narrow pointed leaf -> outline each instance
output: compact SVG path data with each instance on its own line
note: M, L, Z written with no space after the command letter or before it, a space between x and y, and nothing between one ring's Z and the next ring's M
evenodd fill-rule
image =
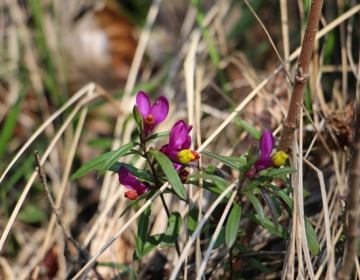
M264 273L268 273L270 272L269 268L268 268L259 261L253 258L246 258L248 259L244 259L244 260L258 269Z
M291 210L293 210L293 201L285 191L271 184L267 184L267 186L271 188L274 192L280 196L284 202L288 205Z
M112 152L108 152L106 153L101 155L91 160L77 170L70 178L71 181L75 180L81 177L87 173L94 169L99 169L102 165L105 162Z
M173 212L170 216L168 222L167 228L165 234L165 236L160 245L160 248L164 248L164 247L172 245L177 239L179 235L182 224L182 219L180 213L176 212Z
M134 252L133 255L133 259L136 260L137 260L147 255L148 254L158 246L163 239L164 239L165 235L164 233L160 233L162 234L158 234L151 236L148 237L146 242L144 246L144 250L142 255L139 255L136 249Z
M143 129L143 118L138 109L137 105L134 105L133 110L133 116L139 133L141 136Z
M250 133L256 140L260 140L262 134L252 125L247 122L243 120L240 120L240 123L244 129Z
M228 184L217 182L212 183L204 181L202 187L203 185L203 188L215 194L219 195L227 188ZM192 181L188 181L184 184L192 184L198 186L199 186L199 183L200 182L191 180ZM229 199L232 193L233 192L229 192L226 196L227 199Z
M255 209L258 214L259 222L260 220L260 225L262 225L264 224L264 220L265 216L264 214L263 207L260 202L256 197L255 195L254 195L250 192L243 192L249 199L253 205Z
M221 177L215 175L205 174L193 174L186 177L190 179L194 178L197 179L199 179L200 178L213 181L214 182L226 183L226 184L230 185L230 183L226 181L226 180Z
M276 233L278 231L278 227L279 223L277 217L277 211L273 201L269 195L266 191L266 190L260 187L259 189L262 196L265 202L269 208L272 220L273 220Z
M100 176L104 174L110 167L111 165L117 161L118 161L118 159L124 155L132 148L139 145L140 144L136 142L132 142L125 145L114 151L110 151L109 155L102 164L99 170L98 176Z
M140 216L138 227L138 230L136 238L136 253L135 253L138 258L140 258L145 255L144 254L145 250L145 245L147 241L148 230L150 221L151 207L151 203Z
M184 200L186 199L186 192L184 187L183 186L178 174L174 168L172 162L164 154L159 151L155 150L150 150L149 153L153 156L154 156L157 161L161 167L163 171L167 177L172 187L175 192L179 197L180 198Z
M241 204L236 203L232 209L230 213L226 224L225 231L226 234L225 237L226 244L228 248L232 247L236 239L239 227L240 220L241 216Z
M195 230L198 225L198 221L199 209L195 207L189 212L188 218L187 229L189 235L191 236Z
M204 154L208 156L216 159L233 169L239 171L239 164L231 160L226 157L222 156L209 152L201 152L201 154Z
M148 138L147 137L146 142L157 139L167 137L170 135L170 132L160 132L155 134L154 134Z
M245 191L247 191L251 190L268 181L270 181L279 176L296 172L296 169L289 167L286 167L278 169L273 169L269 171L257 178L252 182L245 188Z
M262 226L269 231L282 238L288 240L290 240L290 235L286 229L279 224L278 229L279 230L275 231L275 228L273 223L269 218L265 217L263 225L261 225L259 218L257 214L249 213L245 213L247 214L243 214L243 217L246 217L250 219L256 223Z
M308 245L309 248L311 252L311 254L315 256L319 254L320 250L320 246L318 241L317 236L313 227L309 221L305 219L305 228Z
M217 248L223 244L225 243L225 227L223 226L220 231L218 236L216 240L213 248L212 248L213 250ZM213 236L211 236L208 242L208 246L211 243Z

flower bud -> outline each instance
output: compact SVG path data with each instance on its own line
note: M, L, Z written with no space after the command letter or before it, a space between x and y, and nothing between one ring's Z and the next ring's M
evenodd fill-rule
M128 191L124 193L124 197L129 199L131 200L135 200L138 196L138 194L136 190L132 190Z

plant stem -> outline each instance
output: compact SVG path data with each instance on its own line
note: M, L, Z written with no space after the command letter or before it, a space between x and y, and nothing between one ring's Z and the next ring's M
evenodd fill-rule
M354 126L355 130L355 135L352 147L352 156L350 164L349 173L349 183L348 206L347 210L348 216L346 235L345 253L344 255L342 267L338 273L337 278L342 280L349 279L354 265L354 260L356 256L357 248L358 248L357 244L359 225L358 227L359 213L359 197L360 175L360 109L359 104L356 109L356 122Z
M298 65L295 77L293 92L291 98L287 117L284 123L280 141L278 147L278 151L282 150L286 153L288 152L294 131L296 130L299 122L299 113L303 101L306 84L309 74L309 67L313 48L323 5L323 0L312 0L307 25L304 36L301 50L298 62Z
M140 137L140 146L144 153L144 157L145 157L151 169L151 172L154 179L155 183L157 189L160 189L161 186L160 185L156 173L154 165L151 161L150 156L147 150L145 141L141 135ZM168 218L170 217L170 212L167 206L162 192L160 195L160 197L162 202L166 213ZM179 257L181 253L178 241L175 241L175 247Z

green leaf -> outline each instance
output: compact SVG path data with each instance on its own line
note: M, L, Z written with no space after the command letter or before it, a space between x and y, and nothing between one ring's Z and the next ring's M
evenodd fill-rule
M239 165L239 164L232 160L227 157L218 155L210 152L201 152L201 154L204 154L208 156L216 159L233 169L239 171L240 166Z
M204 181L203 184L203 188L217 195L219 195L227 188L228 184L218 182L215 184ZM197 181L187 181L186 184L190 184L194 185L199 186L199 182ZM229 192L225 197L225 198L229 199L232 193L233 192Z
M244 129L250 133L256 140L260 140L260 139L262 135L255 127L244 120L240 120L240 123Z
M195 207L189 212L188 218L187 229L189 236L191 236L195 230L198 225L198 221L197 223L199 213L199 209Z
M257 189L259 189L262 196L265 202L269 208L272 220L273 220L275 228L276 233L277 232L279 223L277 217L277 211L273 201L269 195L266 191L266 190L261 187Z
M21 105L27 92L27 87L23 87L20 92L19 95L18 99L14 105L12 107L1 128L0 139L0 159L2 158L5 152L8 147L8 143L12 137L15 126L18 120L18 116L20 113L21 109Z
M100 169L102 166L113 153L117 151L110 151L95 158L91 160L81 167L71 176L70 180L72 181L81 177L90 171L94 169ZM133 143L129 143L128 149L128 150L133 146L129 144L135 144Z
M141 114L138 109L137 105L134 105L133 110L133 116L139 133L141 136L143 129L143 118Z
M271 198L275 207L277 215L277 217L280 217L282 213L282 210L280 205L277 199L274 194L270 194L270 198Z
M101 166L98 173L98 177L99 177L105 173L110 167L114 163L121 157L124 155L132 148L139 145L140 144L136 142L132 142L125 145L114 151L111 151L108 156L104 161Z
M213 250L217 248L223 244L225 243L225 227L224 225L221 229L212 249ZM213 235L209 238L208 245L211 243L213 236Z
M138 226L138 230L136 238L136 244L135 255L139 258L143 257L145 254L145 245L147 241L148 230L149 226L151 210L151 203L144 211L140 216Z
M153 134L153 135L146 139L146 142L156 139L167 137L170 135L170 132L161 132L159 133Z
M255 222L256 223L262 226L269 231L282 238L288 240L290 240L290 235L287 230L280 225L278 226L278 230L276 231L273 223L269 218L265 217L263 226L261 224L259 218L257 214L249 213L245 213L247 214L243 214L243 216L248 218Z
M248 258L244 259L244 260L258 269L264 273L268 273L271 271L268 268L259 261L253 258Z
M296 169L289 167L286 167L278 169L273 169L265 173L259 177L255 179L245 188L245 191L249 191L268 181L270 181L277 177L281 176L282 175L291 173L296 172Z
M176 212L173 212L170 216L168 222L167 228L165 234L165 236L160 245L160 249L165 247L173 244L177 239L179 235L182 224L182 219L180 213Z
M247 251L247 249L245 245L239 243L235 243L235 247L237 248L240 253L246 253Z
M313 227L309 221L305 219L305 228L308 245L311 252L311 254L315 256L319 254L320 250L320 246L318 241L316 233Z
M217 182L224 183L229 185L231 184L224 179L223 178L216 175L204 174L193 174L186 177L190 179L194 178L197 179L199 179L200 178L213 181L214 183Z
M281 189L271 184L267 184L267 186L273 190L284 202L288 205L291 210L293 210L293 200L289 197L287 193Z
M249 199L253 205L255 209L258 214L259 219L260 223L260 225L264 226L264 221L265 217L262 204L260 202L256 197L255 195L254 195L250 192L243 192Z
M247 161L246 158L246 154L243 155L239 157L229 156L223 156L223 157L236 163L240 166L241 166L245 165Z
M228 248L232 247L236 239L240 221L241 215L241 204L237 203L236 203L232 209L230 213L226 224L225 231L226 234L225 237L226 244Z
M184 200L186 199L186 191L184 187L183 186L178 174L174 168L172 163L168 157L159 151L155 150L150 150L149 153L153 156L154 156L157 161L161 167L163 171L167 177L172 187L175 192L179 197L180 198Z
M158 234L151 236L147 237L147 240L144 246L144 251L142 255L139 255L136 249L134 252L133 255L133 260L137 260L147 255L158 246L165 236L164 232L160 234Z

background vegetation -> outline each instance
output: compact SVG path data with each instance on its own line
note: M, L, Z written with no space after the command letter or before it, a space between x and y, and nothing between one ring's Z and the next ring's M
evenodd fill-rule
M117 233L122 232L112 245L99 256L97 269L87 272L88 278L119 279L126 277L142 279L168 279L179 260L175 247L160 249L139 261L133 261L137 223L126 224L135 213L134 209L119 217L129 203L123 196L124 188L119 186L118 178L109 172L97 179L97 172L92 172L72 182L69 178L78 168L97 156L132 141L136 136L136 129L131 116L135 94L140 89L147 92L155 101L162 94L170 100L169 121L158 127L156 131L169 131L173 123L182 118L194 125L193 136L196 149L206 142L206 151L239 158L258 137L253 128L278 132L287 113L291 86L269 41L270 36L293 79L298 55L311 1L279 1L254 0L249 3L265 27L266 32L244 1L160 1L108 1L36 0L24 1L8 0L1 3L0 132L0 279L69 279ZM292 148L291 165L299 171L292 176L291 186L294 190L294 202L300 210L292 215L304 215L314 227L320 247L317 255L310 255L301 226L284 212L279 223L287 228L292 238L288 243L258 226L247 245L247 252L241 259L254 258L258 263L240 263L239 270L243 279L293 279L297 278L332 279L341 265L345 241L350 152L349 148L353 138L354 109L359 90L359 5L356 0L326 0L324 5L317 39L315 43L300 125ZM194 204L206 212L216 198L208 191L189 186L190 205L183 203L169 195L164 196L169 206L187 220ZM178 279L194 279L214 229L205 230L190 251ZM221 246L213 251L205 272L207 279L227 279L228 248ZM35 150L39 152L55 207L61 215L63 228L59 225L38 176L34 154ZM157 199L152 205L151 234L165 232L167 216ZM123 161L143 169L144 163L140 157L125 157ZM181 251L187 243L188 237L184 224L179 239ZM201 160L230 172L226 167L204 155ZM82 248L80 252L63 232L65 228ZM215 220L221 217L224 206L219 204L213 214ZM360 278L359 261L356 257L353 277ZM234 171L230 176L234 182L240 175ZM244 199L245 207L252 211L250 202ZM246 218L239 228L245 230ZM236 109L236 117L228 117ZM285 187L279 180L277 187Z

